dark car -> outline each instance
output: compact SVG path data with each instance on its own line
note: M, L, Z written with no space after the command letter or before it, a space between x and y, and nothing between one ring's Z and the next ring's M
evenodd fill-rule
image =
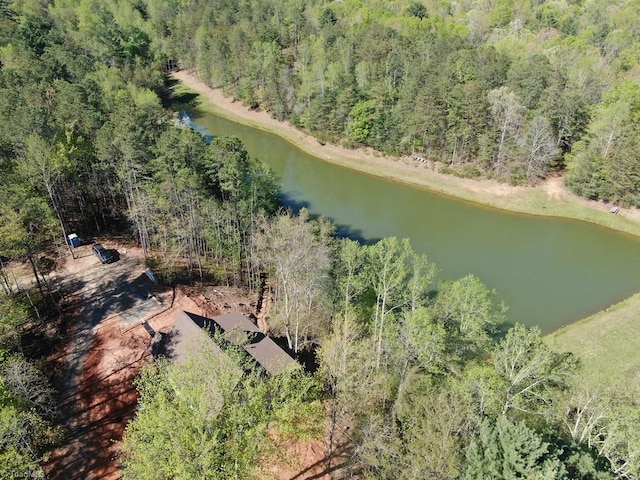
M101 262L101 263L105 264L113 262L116 258L112 250L105 249L101 244L96 244L92 246L92 251Z

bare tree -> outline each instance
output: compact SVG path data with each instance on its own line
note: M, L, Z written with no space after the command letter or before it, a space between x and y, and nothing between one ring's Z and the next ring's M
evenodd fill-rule
M527 135L524 139L524 147L526 154L526 177L530 181L545 177L547 173L550 163L558 156L559 150L553 136L552 128L547 118L540 116L536 116L531 122L528 127Z
M523 117L524 107L519 103L517 95L506 87L501 87L489 92L488 97L494 121L499 132L498 147L494 163L494 169L500 173L503 171L509 144L515 137L522 122Z
M148 224L148 220L153 210L153 199L141 188L141 184L143 176L143 168L131 159L125 158L116 165L116 172L119 179L122 184L127 204L127 213L136 231L145 258L148 258L151 245L150 234L150 230Z
M329 277L330 261L329 239L328 232L323 233L317 222L310 221L308 211L303 209L297 217L287 213L278 215L272 220L264 220L262 227L256 236L256 248L259 261L273 277L276 291L275 299L278 306L279 318L282 322L289 346L296 353L315 329L316 333L322 323L322 316L315 310L321 305Z
M553 389L566 383L570 375L575 370L575 361L572 357L554 352L541 340L539 327L529 328L517 323L499 343L493 353L493 361L497 372L505 379L506 383L502 413L506 414L511 411L532 412L548 406L553 402Z
M564 411L563 422L570 437L575 443L587 446L608 462L616 479L636 479L640 473L640 435L637 428L640 415L633 399L626 399L623 394L614 398L604 395L588 385L582 384L576 386L573 395L562 398L562 407Z
M15 396L24 400L41 415L46 418L53 418L56 412L56 404L54 398L54 392L37 368L23 357L19 355L14 355L5 362L1 373L4 383L9 391Z

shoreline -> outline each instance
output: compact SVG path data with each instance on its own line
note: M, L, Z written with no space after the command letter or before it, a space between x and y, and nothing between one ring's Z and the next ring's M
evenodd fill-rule
M184 69L168 75L180 83L183 88L198 94L201 108L238 123L278 135L307 153L324 161L414 187L428 190L478 204L507 211L541 216L560 217L585 221L640 237L640 210L621 208L618 215L609 214L611 204L584 199L570 192L564 184L561 177L551 177L535 187L513 186L486 179L476 180L461 178L437 172L426 163L420 163L408 157L390 157L368 148L349 149L335 144L322 144L314 137L299 130L287 122L274 119L267 112L252 110L224 94L221 89L209 87L193 74Z
M320 159L368 174L403 183L414 188L421 188L487 207L518 213L580 220L636 236L640 236L640 209L621 209L619 216L609 213L610 204L587 200L571 193L565 186L561 177L552 177L536 187L515 187L489 180L469 180L439 173L408 158L401 159L385 157L368 149L351 150L335 145L321 145L317 139L298 130L286 122L277 121L264 111L253 111L224 95L221 89L210 88L194 75L186 71L180 71L169 75L180 82L180 89L199 94L200 108L238 123L278 135L304 151ZM636 352L632 337L628 335L629 317L640 318L640 292L586 317L569 323L543 336L554 349L575 351L582 357L590 357L590 348L601 348L605 351L612 346L605 340L599 340L599 332L606 329L618 334L615 340L618 347L623 346L628 350L630 358L640 367L640 356L636 359L632 352ZM610 374L599 362L584 358L595 374ZM635 381L636 388L640 388L637 378L622 377L624 382ZM590 338L593 344L586 348L584 338ZM621 318L620 311L627 313Z

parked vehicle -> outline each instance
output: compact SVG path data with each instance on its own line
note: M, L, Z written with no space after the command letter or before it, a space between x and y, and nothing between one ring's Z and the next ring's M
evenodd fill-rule
M106 248L100 244L94 244L92 247L92 251L101 262L103 264L111 263L116 260L116 256L115 256L113 251Z

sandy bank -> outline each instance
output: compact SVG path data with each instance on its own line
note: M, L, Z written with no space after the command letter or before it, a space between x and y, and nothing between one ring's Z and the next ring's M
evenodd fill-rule
M265 112L252 110L224 95L221 89L211 88L198 79L193 73L183 70L170 75L189 89L201 95L201 108L242 124L274 133L286 139L308 153L321 159L370 174L474 202L502 209L529 214L566 217L588 221L636 235L640 235L640 211L636 209L621 209L619 216L610 214L611 205L601 202L588 201L569 192L560 178L551 178L535 187L510 186L491 180L469 180L439 173L428 163L420 163L409 157L390 157L369 149L348 149L338 145L322 144L315 138L300 131L287 122L278 121Z

